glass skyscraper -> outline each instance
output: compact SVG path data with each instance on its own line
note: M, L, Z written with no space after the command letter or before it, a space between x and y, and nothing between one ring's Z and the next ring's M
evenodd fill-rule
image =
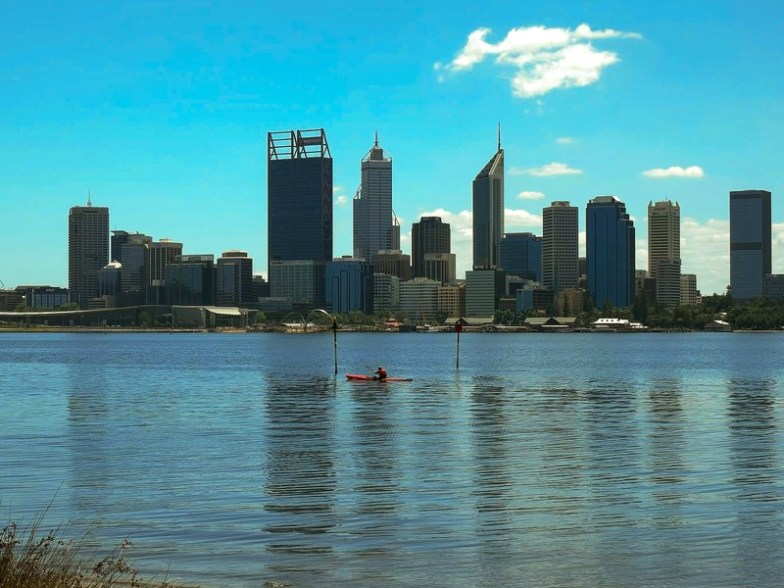
M608 303L614 307L625 307L631 305L634 299L635 255L635 231L633 223L626 211L624 203L612 196L601 196L588 201L586 212L586 248L588 268L588 289L597 308L602 308Z
M473 268L483 268L500 267L500 243L504 233L504 152L501 146L499 129L498 150L476 177L473 182L472 191L473 231Z
M268 261L295 260L331 261L333 254L333 211L332 204L333 192L333 162L323 128L313 130L273 132L268 133Z
M500 263L502 268L507 276L514 276L542 283L542 238L530 233L507 233L501 241L500 246Z
M375 144L361 161L361 184L353 201L353 241L354 257L370 261L379 251L397 249L400 245L395 243L392 204L392 160L378 144L378 139L376 135Z
M764 276L771 273L771 192L762 190L730 191L730 285L733 298L746 299L763 295L764 285Z

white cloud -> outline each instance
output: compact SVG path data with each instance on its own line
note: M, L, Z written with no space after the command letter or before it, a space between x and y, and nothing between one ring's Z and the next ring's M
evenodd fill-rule
M339 195L335 200L335 204L339 206L344 206L346 205L348 201L348 197L345 195Z
M671 166L667 168L656 168L644 171L642 175L649 178L659 179L675 177L680 178L700 178L704 177L704 170L699 166L691 166L687 167L675 166Z
M530 213L522 209L505 209L504 220L505 232L532 232L541 236L542 226L542 216Z
M714 293L724 293L729 282L729 222L725 220L710 219L702 223L692 218L683 218L681 225L681 245L682 273L697 274L697 287L703 295L710 295Z
M641 35L609 29L594 31L585 23L574 29L534 26L511 29L503 40L495 44L487 42L486 38L492 31L487 28L479 28L469 34L465 46L449 64L435 63L434 68L438 73L439 80L443 80L443 72L459 72L469 70L489 56L495 56L495 63L515 68L512 78L512 87L514 95L525 98L539 96L556 89L585 86L597 82L604 68L620 60L615 52L597 50L589 41L596 39L617 38L641 39Z
M552 162L537 168L530 168L526 169L512 168L509 173L512 175L529 175L539 177L544 177L562 175L575 175L584 173L579 169L573 168L564 163L556 162Z
M560 145L567 145L575 143L575 139L571 137L558 137L555 142Z
M544 198L545 194L541 192L535 191L523 191L518 194L517 199L524 200L540 200Z

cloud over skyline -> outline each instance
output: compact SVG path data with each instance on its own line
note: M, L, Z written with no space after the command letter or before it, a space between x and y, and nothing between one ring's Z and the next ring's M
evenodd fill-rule
M691 166L687 167L675 166L671 166L667 168L655 168L642 172L643 176L654 179L677 178L685 178L698 179L704 177L704 170L699 166Z
M546 195L542 192L536 191L523 191L518 194L517 199L522 200L539 200L543 199Z
M529 98L543 95L557 89L587 86L598 81L604 68L620 61L616 52L596 49L590 41L611 38L642 39L641 35L612 29L594 30L587 24L581 24L574 29L555 27L535 26L512 28L499 43L490 43L485 39L493 32L488 28L478 28L469 34L465 45L451 62L445 64L438 62L433 66L443 80L441 72L456 73L469 70L489 56L495 56L495 63L515 70L511 80L512 91L516 97Z
M583 173L583 170L571 167L565 163L559 162L552 162L542 166L533 168L527 168L523 169L519 168L512 168L508 171L510 175L529 175L537 177L544 177L564 175L578 175Z

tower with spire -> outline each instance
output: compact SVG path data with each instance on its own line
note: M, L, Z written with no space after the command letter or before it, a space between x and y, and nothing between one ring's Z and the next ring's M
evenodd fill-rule
M361 182L353 201L353 243L354 257L370 261L379 251L399 249L399 229L392 208L392 158L379 146L378 133L376 131L373 146L361 161Z
M93 206L90 191L88 191L87 206L74 206L69 210L68 229L68 279L71 301L78 304L85 309L91 300L99 297L98 273L109 261L109 208Z
M472 189L473 221L473 265L474 269L487 268L500 268L500 242L504 235L504 151L501 145L501 128L499 123L498 128L497 151L474 179Z

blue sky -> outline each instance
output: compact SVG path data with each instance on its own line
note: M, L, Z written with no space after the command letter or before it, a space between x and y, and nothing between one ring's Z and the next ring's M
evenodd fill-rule
M324 127L335 163L335 255L351 254L352 198L360 180L360 163L378 130L381 145L394 159L394 209L402 221L403 249L409 253L410 225L425 214L441 214L452 226L459 276L470 264L471 180L495 151L498 121L506 154L506 230L541 232L541 209L555 199L578 205L582 232L586 202L597 195L613 194L625 202L637 229L637 266L647 268L647 203L668 198L681 204L683 272L696 274L703 294L723 291L729 280L728 191L763 188L773 192L774 272L784 272L784 215L780 148L784 131L784 90L781 41L784 30L784 3L769 1L631 2L627 1L519 2L195 2L63 3L4 1L0 9L0 279L6 287L34 283L67 286L67 216L70 206L85 204L89 190L95 205L110 207L110 227L183 241L185 253L219 253L244 248L253 257L257 271L266 272L266 132Z

